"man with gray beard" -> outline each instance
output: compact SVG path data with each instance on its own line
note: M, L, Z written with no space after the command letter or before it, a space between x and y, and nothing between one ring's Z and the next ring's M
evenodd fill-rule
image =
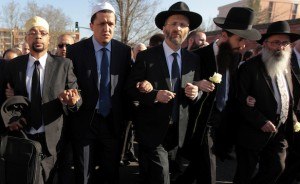
M246 63L240 67L238 75L238 100L239 100L242 119L238 126L236 151L237 159L237 167L235 175L234 182L238 184L252 183L259 184L274 184L283 171L285 167L286 149L293 133L293 124L297 122L296 116L293 111L293 87L291 77L290 60L291 50L290 43L300 38L300 35L296 34L290 32L290 27L286 21L280 21L270 24L266 32L258 42L264 46L261 54L251 59ZM249 95L255 98L256 102L254 106L248 106L246 100ZM257 173L255 172L257 164L259 164L259 168Z

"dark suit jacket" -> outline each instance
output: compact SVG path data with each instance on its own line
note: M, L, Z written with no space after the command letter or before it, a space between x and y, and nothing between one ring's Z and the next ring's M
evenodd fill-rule
M294 100L295 110L299 112L299 117L297 118L300 118L300 109L297 109L298 103L299 105L300 93L300 66L298 64L298 60L296 55L293 50L291 57L291 64L292 78L293 86L294 92L293 90Z
M240 67L238 78L238 97L240 104L240 108L243 118L239 125L238 130L238 144L245 147L249 149L259 150L265 146L270 138L274 134L270 133L266 133L261 130L261 127L269 120L275 124L276 127L280 126L276 124L277 112L277 103L274 95L272 81L266 71L264 63L262 62L261 55L258 55L247 62ZM290 101L289 116L285 124L286 124L287 128L286 129L288 138L292 134L293 130L293 123L297 121L295 116L293 112L293 94L291 93L290 96ZM285 75L288 85L290 92L294 91L291 78L291 71L287 71ZM249 95L255 98L256 102L254 107L250 107L246 105L246 99Z
M57 152L57 146L60 139L63 123L63 116L65 112L64 107L58 99L58 95L66 89L73 89L78 87L76 81L77 80L73 72L73 67L72 62L68 59L48 54L46 62L44 78L44 83L42 89L42 104L43 122L45 126L45 134L47 146L51 156L47 158L47 166L53 167L56 160ZM29 97L26 88L26 72L29 55L24 55L16 58L10 61L7 67L8 67L8 81L11 85L14 90L15 95L19 95ZM81 101L77 102L77 108L79 108ZM30 125L30 121L28 124Z
M139 106L137 114L135 116L135 122L137 138L140 144L150 147L155 147L163 143L168 130L169 123L171 119L173 100L166 104L155 102L156 97L158 90L171 90L170 78L167 63L162 45L160 45L139 53L137 57L135 65L133 66L133 70L128 81L128 93L133 100L139 101ZM199 62L199 58L194 54L193 54L183 49L181 50L182 58L181 87L178 94L179 114L179 145L182 143L185 137L188 119L188 106L192 101L184 95L184 89L187 84L197 80L196 76L198 67L196 62ZM146 94L144 93L140 93L136 87L136 83L145 80L149 81L155 89L151 92Z
M5 66L6 64L4 60L0 60L0 108L5 100L5 90L6 86L4 80L5 82ZM1 116L0 118L0 134L5 131L5 127L3 123Z
M99 95L97 65L93 43L91 38L76 43L68 47L67 54L67 58L70 58L73 62L75 75L77 76L79 88L81 89L81 94L83 102L79 112L72 114L73 134L78 138L85 138L91 127L90 124L95 112L95 110ZM113 121L113 131L116 136L121 136L120 132L123 125L128 114L128 99L125 94L124 90L125 82L130 72L131 58L131 51L130 47L116 40L112 39L111 42L110 78L111 86L111 98Z
M212 114L213 109L215 104L216 92L218 88L218 84L217 83L214 91L210 93L204 93L202 97L197 104L191 110L191 121L195 121L196 117L199 113L200 105L203 104L202 110L200 115L198 119L198 126L195 133L196 139L202 139L197 141L198 143L202 143L203 134L205 134L206 129L209 124L209 120ZM213 48L213 43L208 46L199 49L194 52L201 58L200 67L200 80L204 79L209 80L209 77L213 76L214 72L218 72L217 67L217 62L215 58L215 54ZM236 113L236 76L238 61L238 59L233 61L233 68L230 72L229 90L228 99L226 103L226 106L224 110L227 114L233 114L228 116L232 119L226 120L231 122L236 121L237 114ZM214 127L223 126L227 126L227 122L224 121L218 125L209 125ZM209 95L204 104L203 101L207 95ZM227 135L230 136L232 135Z

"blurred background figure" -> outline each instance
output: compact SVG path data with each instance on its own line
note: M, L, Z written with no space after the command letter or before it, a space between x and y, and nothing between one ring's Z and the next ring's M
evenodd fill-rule
M29 53L30 51L30 50L29 46L27 42L24 42L22 45L22 54L25 55Z
M8 61L13 59L21 55L22 55L22 53L19 49L15 48L9 48L11 49L7 49L4 53L3 55L3 59L4 59Z
M238 66L239 68L240 66L241 65L248 60L254 56L254 51L251 49L247 51L243 54L243 57L241 61Z
M135 62L137 54L141 51L142 51L147 49L146 45L142 43L139 43L135 45L133 49L133 61Z
M56 55L63 57L66 57L66 53L67 49L68 46L74 44L74 40L72 36L68 34L63 34L59 36L58 39L57 51Z
M252 51L254 52L252 57L253 57L261 53L263 47L261 46L263 45L259 45Z
M195 50L199 48L201 48L208 45L208 43L206 41L206 34L200 30L196 29L198 30L191 31L188 36L186 40L187 40L187 50L191 51Z
M149 43L149 48L162 44L165 38L164 34L158 33L156 34L155 34L150 38Z

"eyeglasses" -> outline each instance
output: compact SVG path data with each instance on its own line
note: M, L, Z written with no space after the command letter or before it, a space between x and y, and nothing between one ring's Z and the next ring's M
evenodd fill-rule
M265 41L267 42L271 44L271 45L275 47L276 46L280 46L278 47L282 46L285 47L291 44L289 41L282 41L282 42L278 40L274 40L276 41Z
M189 27L189 24L185 23L174 22L170 23L166 23L166 25L168 25L172 27L179 27L184 28Z
M32 30L27 33L29 36L37 36L39 34L43 37L49 34L48 32L44 31L39 31L41 32L34 30Z
M70 47L70 44L58 44L58 46L61 50L64 46L65 47L67 48L69 45Z

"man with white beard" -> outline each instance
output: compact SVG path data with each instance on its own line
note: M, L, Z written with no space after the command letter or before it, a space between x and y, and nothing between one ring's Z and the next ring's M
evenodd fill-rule
M266 32L258 42L264 46L261 54L251 59L240 67L238 81L238 99L240 103L240 108L243 118L239 125L236 149L237 161L237 167L235 175L234 182L240 184L248 183L263 184L274 184L285 168L286 149L293 133L293 124L297 122L293 109L293 89L291 77L290 60L291 50L290 43L300 38L300 35L296 34L290 32L290 27L286 21L279 21L270 24ZM256 101L254 106L248 106L246 100L248 96L254 97ZM259 164L259 168L257 173L255 173L257 164Z

